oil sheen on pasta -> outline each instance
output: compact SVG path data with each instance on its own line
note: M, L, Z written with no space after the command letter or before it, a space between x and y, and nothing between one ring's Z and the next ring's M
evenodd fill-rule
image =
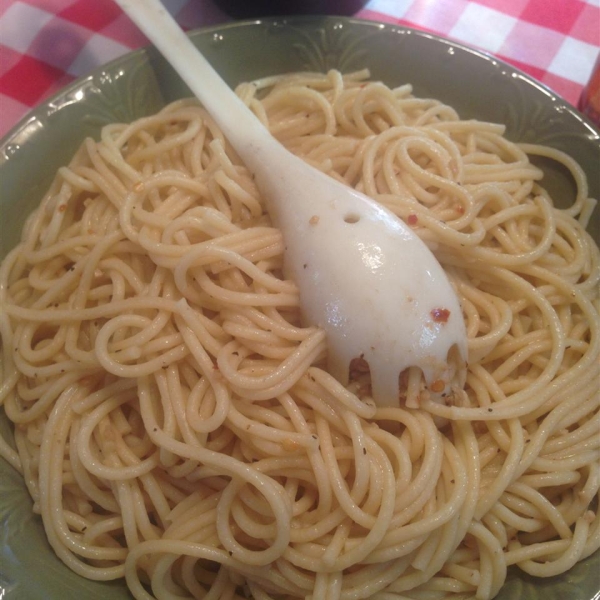
M177 101L156 115L130 124L105 126L99 142L87 139L69 166L60 169L53 186L23 231L22 242L1 265L2 404L15 429L16 450L2 441L2 455L22 473L55 552L74 571L93 580L125 579L135 599L215 598L293 599L493 598L501 588L511 564L540 578L562 573L600 547L599 487L599 250L584 229L593 205L580 167L559 152L507 142L501 125L462 120L450 106L412 96L409 84L392 90L360 73L345 76L334 72L273 78L239 87L238 93L286 146L320 169L373 197L404 219L433 250L458 292L469 338L467 383L441 400L433 398L409 372L401 383L406 397L401 408L377 408L371 400L368 368L359 359L353 365L351 382L344 388L327 371L324 332L302 326L296 285L282 277L282 237L272 225L250 176L202 108L192 101ZM569 208L558 209L543 187L542 174L527 157L546 153L570 169L579 191Z

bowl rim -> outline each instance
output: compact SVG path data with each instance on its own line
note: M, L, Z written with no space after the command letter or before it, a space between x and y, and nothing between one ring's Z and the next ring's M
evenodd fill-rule
M538 80L524 71L492 53L426 30L400 24L395 24L374 20L352 17L329 15L291 15L280 17L265 17L232 21L193 29L186 32L189 37L193 38L219 32L256 26L274 25L298 25L332 24L338 22L355 26L377 29L381 31L400 32L427 39L459 49L482 59L494 67L504 69L523 82L535 88L559 109L568 112L590 130L590 135L595 138L600 149L600 126L591 121L588 117L546 84ZM34 106L0 138L0 159L9 160L6 149L17 135L23 130L38 111L80 87L83 82L92 80L103 72L117 68L122 64L146 55L154 46L149 42L143 46L124 53L124 54L93 69L86 74L78 77L52 94L44 98Z

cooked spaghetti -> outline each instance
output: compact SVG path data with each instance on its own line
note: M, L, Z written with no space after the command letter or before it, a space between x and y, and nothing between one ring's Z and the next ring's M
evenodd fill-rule
M282 275L283 243L249 174L205 111L193 100L176 101L153 117L104 127L99 141L86 140L68 167L62 167L40 207L27 221L20 244L4 259L0 271L3 408L14 427L16 450L3 440L1 454L22 473L55 553L76 573L95 580L124 579L135 598L375 599L494 598L511 565L543 578L564 572L600 547L599 327L600 252L584 228L593 207L582 170L560 151L508 142L500 125L460 119L452 108L433 100L414 98L408 84L395 89L367 80L365 72L345 76L332 72L275 77L239 87L238 93L279 140L311 164L376 199L405 220L434 251L460 296L469 338L467 385L438 403L407 380L402 385L413 401L398 408L377 408L370 396L368 365L356 362L347 388L327 374L325 333L302 323L297 287ZM576 181L578 195L568 208L558 208L543 187L542 172L527 159L539 153L563 163Z

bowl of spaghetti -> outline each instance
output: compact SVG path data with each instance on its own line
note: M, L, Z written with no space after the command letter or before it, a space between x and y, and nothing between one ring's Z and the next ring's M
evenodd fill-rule
M202 598L352 598L524 598L591 600L598 591L600 528L599 358L600 354L598 216L600 141L598 131L559 96L505 63L449 41L410 29L337 17L302 17L237 23L192 33L193 41L268 128L288 148L318 168L371 196L413 226L445 269L460 299L469 338L467 383L440 402L404 380L398 408L379 408L372 402L368 366L355 360L347 387L327 373L324 333L303 323L297 288L282 273L283 243L251 178L214 123L162 58L151 49L134 52L77 81L26 117L0 144L3 228L0 276L2 379L0 510L3 522L1 586L6 598Z

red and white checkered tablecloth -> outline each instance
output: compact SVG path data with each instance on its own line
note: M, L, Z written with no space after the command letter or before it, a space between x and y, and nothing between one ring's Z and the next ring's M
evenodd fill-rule
M541 81L575 105L590 75L600 48L600 0L369 0L355 17L411 26L445 36L493 54L511 63ZM74 79L130 50L148 43L112 0L0 0L0 137L4 134L33 107ZM164 0L165 6L187 30L231 20L210 0Z

